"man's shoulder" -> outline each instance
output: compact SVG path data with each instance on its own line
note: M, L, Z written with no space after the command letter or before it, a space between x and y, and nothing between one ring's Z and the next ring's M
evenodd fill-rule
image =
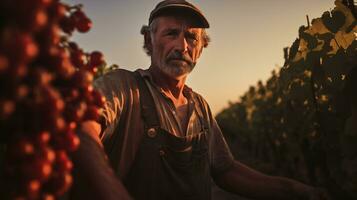
M207 101L205 99L202 95L188 87L192 96L194 100L199 101L199 103L203 104L204 105L208 105Z
M118 95L120 93L129 93L135 91L133 88L137 87L137 82L134 75L134 73L135 72L124 69L115 69L104 74L94 80L93 84L94 88L102 92L105 96L110 97L113 93Z
M132 78L134 76L134 72L129 70L120 68L121 69L115 69L108 72L107 72L96 79L95 81L99 80L103 80L115 78Z
M105 73L94 80L94 84L95 86L106 85L110 85L115 84L113 85L123 84L127 84L131 82L134 82L134 73L135 72L124 69L116 69Z
M195 104L199 106L199 108L204 116L206 116L206 118L211 118L212 116L211 110L209 105L205 98L202 95L195 91L191 90L192 97L195 102Z
M205 104L207 104L207 102L203 96L197 92L192 90L191 93L193 98L196 99L201 102Z

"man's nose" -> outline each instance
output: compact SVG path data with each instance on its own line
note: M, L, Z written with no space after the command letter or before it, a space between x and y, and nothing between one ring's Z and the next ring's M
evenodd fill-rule
M176 50L180 52L186 52L188 49L188 44L186 38L184 36L180 35L177 39L176 44Z

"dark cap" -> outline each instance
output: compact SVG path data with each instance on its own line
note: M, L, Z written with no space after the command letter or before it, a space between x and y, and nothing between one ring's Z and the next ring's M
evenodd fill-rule
M190 3L184 0L164 0L157 4L153 11L150 14L149 21L149 25L150 25L153 19L163 14L171 14L175 12L176 11L191 14L197 18L198 20L199 26L203 28L209 28L209 24L207 20L203 14L197 7Z

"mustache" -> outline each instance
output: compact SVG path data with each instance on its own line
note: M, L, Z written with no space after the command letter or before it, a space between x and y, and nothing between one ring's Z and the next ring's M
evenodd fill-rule
M175 51L171 53L170 53L167 58L167 61L174 60L182 60L186 62L191 65L193 65L193 61L191 57L189 55L181 53L182 52Z

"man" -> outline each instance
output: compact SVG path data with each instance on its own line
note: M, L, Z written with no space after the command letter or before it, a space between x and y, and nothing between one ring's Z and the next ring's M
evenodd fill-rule
M144 37L144 47L151 59L151 64L148 70L138 70L134 72L123 70L115 70L96 80L95 85L106 97L108 102L103 111L104 120L100 136L112 167L119 180L109 176L113 173L91 138L98 140L100 129L98 124L94 122L87 122L83 124L82 131L88 135L82 135L82 146L74 157L80 178L84 183L75 185L75 187L90 188L87 198L91 198L110 199L127 198L155 200L160 199L211 199L211 178L223 189L245 196L258 199L324 199L320 192L309 186L286 178L269 176L253 170L234 160L206 101L198 94L192 91L185 83L189 73L193 70L204 48L208 46L209 38L204 30L209 27L208 21L200 10L192 4L182 0L167 0L159 3L151 13L149 19L149 26L144 26L142 30ZM81 192L77 192L77 196L81 196Z

